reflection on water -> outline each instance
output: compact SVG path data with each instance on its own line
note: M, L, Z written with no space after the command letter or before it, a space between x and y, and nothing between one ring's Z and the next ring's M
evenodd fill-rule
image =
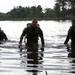
M21 52L20 56L21 54L21 58L22 58L27 60L21 60L21 66L28 69L26 70L29 74L30 71L32 74L33 75L37 75L38 72L42 72L41 69L42 67L43 69L43 64L42 66L43 60L43 52L41 50L40 53L38 49L32 49L34 50L31 49L26 50L28 51L24 50L27 52Z
M74 69L73 71L70 71L70 73L75 73L75 59L74 60L75 56L75 45L73 44L71 44L70 48L67 44L68 53L69 51L68 56L69 58L73 58L72 59L70 62L71 66L71 69Z

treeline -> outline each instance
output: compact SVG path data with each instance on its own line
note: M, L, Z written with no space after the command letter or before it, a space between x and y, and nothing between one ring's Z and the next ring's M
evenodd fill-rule
M31 19L35 17L41 19L73 19L75 15L75 0L55 0L56 2L53 9L49 8L47 8L43 10L41 6L39 4L38 6L26 7L18 6L13 8L13 9L6 13L0 13L0 18L1 20L6 19L11 19L15 20L18 19L16 20L21 19L19 20L23 19L21 20L25 19L23 20L27 19Z
M60 17L73 18L75 17L75 0L55 0L56 2L55 7L54 5L54 9L55 11L57 16Z
M21 19L19 20L23 19L21 20L26 19L31 19L35 17L35 18L44 19L48 18L46 19L51 18L55 18L56 17L55 12L53 9L49 8L47 8L43 10L41 6L39 4L38 6L26 7L19 6L15 7L11 10L8 12L4 14L5 13L0 13L0 18L3 19L18 19L16 20Z

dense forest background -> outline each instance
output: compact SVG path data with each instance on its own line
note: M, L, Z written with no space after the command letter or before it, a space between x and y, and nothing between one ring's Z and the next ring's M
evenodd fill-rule
M75 0L55 0L55 4L53 9L49 8L43 9L42 8L40 5L36 6L28 7L16 6L18 7L12 7L14 8L6 13L1 13L0 11L0 20L12 20L10 19L16 20L17 18L17 20L21 19L19 20L23 19L21 20L25 19L23 20L27 19L31 19L35 17L39 19L73 19L75 15Z

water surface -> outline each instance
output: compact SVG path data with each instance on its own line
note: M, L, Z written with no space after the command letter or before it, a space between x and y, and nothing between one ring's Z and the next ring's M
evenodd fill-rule
M71 57L68 57L69 53L67 50L65 45L63 44L65 40L67 33L68 30L71 25L71 22L69 21L48 21L42 20L44 21L39 21L40 26L43 31L44 35L45 43L45 50L43 51L42 52L39 48L39 51L34 53L29 52L28 53L26 49L23 49L23 52L20 52L18 46L19 39L23 29L25 28L27 23L32 22L30 21L0 21L0 26L4 31L7 35L9 40L5 43L0 45L0 74L3 75L22 75L20 74L25 75L52 75L50 74L55 75L73 75L75 71L75 58ZM39 38L39 45L41 44ZM24 46L24 43L23 44Z

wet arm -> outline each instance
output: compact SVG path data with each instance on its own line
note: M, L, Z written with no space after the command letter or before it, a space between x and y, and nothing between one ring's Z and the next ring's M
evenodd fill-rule
M5 34L5 40L8 40L7 36Z
M70 38L71 30L72 29L69 29L66 39L64 43L65 44L67 44Z
M24 37L26 33L26 29L24 29L20 37L20 43L22 43L23 37Z
M44 47L45 43L44 44L44 39L42 30L40 30L40 34L39 35L41 39L42 47Z
M5 31L2 31L3 37L4 40L8 40L8 39L5 33L3 32Z

